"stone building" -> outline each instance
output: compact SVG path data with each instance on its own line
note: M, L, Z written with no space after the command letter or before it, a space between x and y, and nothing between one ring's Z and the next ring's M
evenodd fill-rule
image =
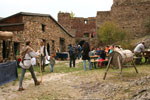
M71 17L70 13L58 13L58 21L62 26L76 37L76 42L79 43L80 41L81 45L83 41L88 41L94 37L96 33L96 18L94 17L85 18L79 17Z
M13 44L13 51L16 56L17 53L18 55L22 47L28 39L29 40L32 42L32 45L35 50L39 49L39 47L38 43L39 39L45 39L46 41L46 47L47 45L48 52L55 52L55 51L58 47L62 53L63 52L67 51L67 47L69 44L73 44L75 41L73 35L72 35L65 30L52 16L45 14L28 13L24 12L20 12L20 13L15 14L6 18L4 18L1 20L0 21L0 31L8 31L13 32L13 36L12 40ZM3 48L8 47L6 46L10 44L9 43L8 41L0 40L1 47L0 49L4 54L5 50ZM7 58L5 57L7 56L1 55L0 56L3 56L3 58Z

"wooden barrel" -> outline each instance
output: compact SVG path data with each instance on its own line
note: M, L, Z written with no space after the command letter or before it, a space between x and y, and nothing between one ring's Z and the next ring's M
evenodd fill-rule
M2 39L3 40L12 38L13 34L12 32L8 32L4 31L6 32L0 31L0 39Z
M111 63L110 64L116 67L119 67L118 61L118 57L119 57L121 65L126 64L128 62L132 61L133 59L133 55L132 51L128 50L120 50L116 51L113 51L109 56L109 58L112 57Z

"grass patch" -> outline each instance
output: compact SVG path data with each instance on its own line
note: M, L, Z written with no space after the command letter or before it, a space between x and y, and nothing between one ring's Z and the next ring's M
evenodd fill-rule
M135 67L130 66L132 67L126 67L122 69L122 78L126 80L127 79L135 79L149 75L150 66L148 65L137 65L136 67L139 73L137 74L134 68ZM96 78L97 77L102 79L106 70L106 65L104 68L100 68L89 70L85 71L83 70L77 73L75 73L77 77L78 76L83 77L87 77L91 76ZM120 81L120 70L118 69L113 69L111 67L107 73L106 80L116 81Z
M54 73L67 73L72 72L79 71L83 70L82 63L83 62L81 62L75 65L77 66L75 67L70 68L69 66L69 62L61 63L63 62L59 63L56 65L55 65L54 69Z
M82 62L77 63L75 69L74 67L70 68L69 65L69 61L62 61L64 62L61 61L59 62L56 64L55 64L54 68L54 72L52 73L67 73L72 72L79 71L83 70L83 66ZM40 76L40 66L35 66L33 67L35 74L36 72L36 76ZM45 72L42 73L43 75L50 74L50 65L49 64L45 66ZM17 82L18 80L19 79L21 75L21 70L23 69L19 68L17 69L18 73L18 77ZM30 77L24 77L25 81L26 79L30 79L33 77L28 76ZM26 73L30 73L29 70L26 70Z
M54 67L54 72L52 73L63 73L78 72L76 73L72 73L74 74L81 77L87 77L91 75L92 75L92 77L94 76L102 78L103 77L106 70L106 66L102 67L104 68L99 68L99 66L96 70L93 66L92 70L89 70L87 65L87 69L88 70L84 71L83 66L83 62L81 62L77 63L75 69L74 67L70 68L69 65L69 61L61 61L57 63ZM134 67L127 67L123 68L122 72L122 76L126 79L127 78L132 78L130 79L138 78L144 76L149 75L149 72L150 68L148 64L144 64L146 65L138 65L136 66L138 70L139 74L136 73ZM113 80L120 79L120 70L118 69L114 69L110 68L107 74L106 80L107 78ZM35 66L33 67L35 72L36 72L36 76L40 76L40 68L39 66ZM45 68L45 73L44 71L43 75L50 74L51 74L50 71L50 67L48 64ZM21 72L21 68L18 68L18 74L19 78L15 81L18 81L20 77ZM30 79L32 79L31 75L27 76L29 77L24 77L25 80ZM14 85L16 82L13 83L13 84ZM29 72L29 70L26 71Z

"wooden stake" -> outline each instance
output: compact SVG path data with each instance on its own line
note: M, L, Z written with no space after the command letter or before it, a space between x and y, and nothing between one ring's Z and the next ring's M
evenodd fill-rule
M138 73L138 71L133 60L132 59L132 63L135 69L136 73Z
M122 66L121 65L119 55L117 58L120 71L120 78L122 78Z
M103 80L105 80L107 73L110 67L110 63L112 59L112 56L111 56L108 62L107 68L103 78Z

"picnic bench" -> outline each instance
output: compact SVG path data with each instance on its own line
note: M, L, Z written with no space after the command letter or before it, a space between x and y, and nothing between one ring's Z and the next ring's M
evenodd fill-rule
M90 56L92 65L93 67L93 64L96 69L96 65L99 63L109 62L108 61L108 59L102 60L100 60L96 59L100 56L97 55L93 55L95 56Z
M97 55L93 55L95 56L90 56L92 66L93 66L93 64L96 69L97 59L99 56Z

